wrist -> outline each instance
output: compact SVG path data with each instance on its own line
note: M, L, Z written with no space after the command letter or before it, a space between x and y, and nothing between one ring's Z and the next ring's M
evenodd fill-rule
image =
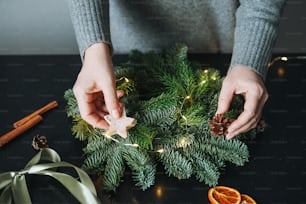
M93 44L86 49L84 57L84 61L89 60L98 59L103 60L107 60L107 62L110 62L111 60L111 50L109 44L101 42Z

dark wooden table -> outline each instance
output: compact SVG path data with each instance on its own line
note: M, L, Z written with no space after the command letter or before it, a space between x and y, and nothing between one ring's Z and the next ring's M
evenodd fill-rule
M269 204L291 204L306 203L306 109L306 60L292 59L287 62L277 62L270 70L266 82L270 97L265 107L264 116L268 124L266 131L248 144L251 157L249 162L243 167L228 166L222 173L219 184L233 187L244 193L248 194L255 198L258 203ZM53 100L58 100L59 107L43 115L44 121L0 149L0 172L19 170L37 153L31 146L32 139L36 134L45 135L48 139L49 146L56 150L61 156L63 160L79 166L82 164L82 143L75 140L70 131L72 121L66 116L65 109L66 104L63 95L65 90L71 88L81 66L79 56L0 56L0 135L10 131L14 122L38 108ZM175 204L208 203L207 196L208 187L194 179L184 180L178 180L174 178L170 178L160 170L156 177L155 185L146 191L139 190L132 182L131 175L127 172L121 185L116 193L112 195L103 194L103 203L116 203L120 204L131 203L137 204L152 203ZM27 181L33 203L76 203L73 197L59 184L48 178L31 176ZM201 62L204 67L212 67L219 68L224 76L230 60L230 55L192 55L191 58ZM126 56L115 56L114 63L126 61ZM291 58L297 56L290 53Z

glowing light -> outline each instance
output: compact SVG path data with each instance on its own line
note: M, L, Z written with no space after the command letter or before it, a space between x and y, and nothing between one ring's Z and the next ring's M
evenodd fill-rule
M190 95L189 95L184 98L188 100L192 97Z
M186 137L182 137L182 139L181 137L177 144L178 147L182 147L182 148L187 146L189 143L187 138Z
M104 136L109 139L113 140L114 142L119 143L119 140L116 139L112 137L112 135L105 133Z
M164 151L164 149L158 149L160 150L156 150L156 152L161 153L165 152Z
M215 81L217 79L215 78L217 77L213 76L210 78Z
M283 77L285 73L285 72L284 68L280 67L277 69L277 75L281 77Z
M284 61L288 61L288 58L286 57L281 57L280 60Z
M186 121L187 121L187 119L184 115L180 116Z
M104 136L109 139L111 139L112 138L110 134L106 133L105 132Z
M156 196L157 198L161 198L163 195L163 188L160 186L159 185L156 189Z
M203 80L199 83L202 85L206 83L206 80Z
M208 73L208 69L205 69L204 72L206 75Z
M268 62L268 68L269 68L273 66L275 62L280 61L284 61L285 62L289 60L289 58L285 56L280 56L276 57L273 59L272 60L269 64Z
M124 81L128 83L129 81L129 79L125 77L122 77L116 81L126 80Z
M124 144L125 146L138 147L139 147L139 145L135 143L131 144Z

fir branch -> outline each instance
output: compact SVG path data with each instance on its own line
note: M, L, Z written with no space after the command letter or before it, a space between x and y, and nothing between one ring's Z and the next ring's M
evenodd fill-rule
M203 105L198 103L199 104L194 104L190 106L182 111L182 116L183 114L184 118L181 118L179 123L181 127L185 126L185 125L187 121L188 126L196 126L200 125L203 120L205 117L203 109Z
M212 162L208 159L204 158L203 156L196 153L195 152L193 156L196 157L196 160L194 160L194 163L193 167L195 176L198 181L203 182L210 186L214 186L218 184L218 180L220 176L220 173L218 167Z
M86 157L83 163L82 168L87 172L90 174L94 174L98 172L104 171L105 167L105 161L108 155L108 152L104 150L100 150L95 152L94 152L91 154L86 156Z
M187 53L188 49L187 46L186 46L182 44L177 44L171 48L166 50L165 53L165 64L167 65L167 69L164 70L166 70L173 74L175 74L177 70L176 69L177 65L182 62L186 60L187 60Z
M181 148L183 151L186 150L186 147L189 147L193 145L193 144L196 140L195 135L192 133L180 133L180 135L179 133L177 137L176 135L176 146L177 148Z
M139 116L140 121L143 121L143 123L149 125L153 127L156 126L162 127L171 126L176 120L176 107L174 106L170 107L161 109L145 109L147 110L140 112L138 118Z
M92 139L87 141L89 142L88 143L84 149L83 147L83 153L84 151L86 157L84 161L83 167L86 171L91 172L95 172L104 171L106 162L108 158L112 155L114 150L117 146L113 141L108 138L101 136L99 130L95 129L95 134L93 134Z
M196 80L196 78L193 72L193 71L190 66L190 63L186 61L183 61L177 65L177 80L182 83L185 89L185 93L186 91L187 95L191 95L194 89L197 85Z
M99 151L104 149L108 149L110 144L114 142L110 139L105 137L103 134L104 131L99 129L94 129L94 131L90 134L92 134L92 138L89 139L87 144L85 148L83 150L85 154L90 154L96 152L94 151Z
M66 112L69 118L70 117L76 117L80 115L77 103L77 101L73 93L72 89L69 89L65 91L64 95L64 99L67 101Z
M138 108L143 111L149 110L162 109L166 109L170 107L176 107L177 105L177 101L174 96L173 94L169 93L161 93L160 95L156 97L152 97L148 100L142 102L141 107Z
M184 86L184 84L177 78L172 74L168 73L167 74L161 75L160 78L161 82L164 86L165 87L163 91L166 92L171 93L172 96L181 96L185 97L189 95L189 93Z
M136 183L135 185L140 187L142 190L146 190L148 188L153 185L155 180L156 166L151 159L149 155L145 152L138 148L127 146L126 146L123 151L123 156L128 166L129 166L132 171L133 175L133 179Z
M88 138L92 136L92 132L94 131L94 128L86 122L79 117L81 116L75 116L73 120L73 125L71 129L72 133L76 139L79 139L80 141L84 141L88 139Z
M205 138L205 139L200 138L198 145L195 147L198 151L202 151L205 154L209 155L216 160L220 160L228 161L238 166L242 166L246 162L247 162L249 157L249 153L246 145L237 139L227 140L223 137L212 137L209 139Z
M207 113L207 117L210 118L214 118L212 117L216 114L218 103L218 95L220 94L214 94L214 96L213 94L211 98L210 96L210 100L208 102L207 109L208 107Z
M191 126L189 129L189 131L194 133L195 135L199 135L201 137L206 138L210 138L211 136L210 131L210 127L208 123L208 120L209 122L210 118L209 119L206 113L205 115L203 115L202 119L200 124L196 126Z
M122 155L122 150L121 146L117 146L111 149L113 150L111 154L109 154L106 163L104 173L103 188L108 191L115 191L118 186L119 186L121 179L122 175L123 176L125 169L124 163Z
M192 173L192 164L181 154L177 151L174 150L170 148L164 147L164 151L158 155L161 157L159 157L164 166L166 173L170 176L174 176L180 179L187 179L191 177Z
M224 117L231 118L237 118L241 113L242 111L243 113L243 107L244 101L242 96L240 95L234 95L233 99L228 112L226 113Z
M123 77L119 78L116 82L116 89L119 90L123 90L126 95L129 95L130 93L135 91L136 89L135 90L135 85L134 81L125 77Z
M216 94L220 89L222 84L220 82L221 80L219 76L219 72L217 70L211 69L197 69L199 70L195 70L195 72L194 76L197 77L197 87L196 85L194 92L193 90L195 100L202 101L209 101L212 95Z
M157 156L158 160L162 163L167 175L185 179L193 175L200 181L212 186L217 184L221 169L227 161L242 167L248 160L249 154L246 144L239 140L247 141L256 135L255 129L230 140L226 140L222 137L218 138L211 136L208 121L214 116L217 109L219 92L222 85L222 79L219 72L213 69L199 70L199 65L187 60L187 47L183 45L177 45L160 54L154 52L142 53L136 50L131 52L129 62L116 67L117 88L129 93L120 99L126 106L127 114L137 119L138 124L128 132L130 136L126 139L120 138L115 142L103 136L104 130L94 129L81 119L76 100L71 89L66 91L64 96L67 102L67 115L73 119L72 132L76 138L88 142L84 150L85 158L83 166L88 172L104 172L104 187L108 190L115 191L125 170L124 165L126 164L131 168L134 180L137 186L144 190L153 185L156 171L155 167L157 160L154 154L150 154L151 149L160 152ZM235 96L226 117L237 117L243 109L243 99ZM139 149L125 144L127 143L138 144Z
M131 142L132 143L137 144L142 148L150 150L154 149L153 148L153 143L152 145L153 140L157 133L154 127L148 126L144 124L139 124L138 127L130 130L129 135Z

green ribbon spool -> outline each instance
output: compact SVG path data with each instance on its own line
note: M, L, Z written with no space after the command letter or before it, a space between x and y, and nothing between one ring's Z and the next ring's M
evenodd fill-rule
M61 159L57 152L52 149L48 148L44 148L37 153L27 164L23 170L19 171L14 171L2 173L0 175L0 191L2 190L0 197L0 203L11 204L13 199L16 204L32 203L27 186L26 182L25 175L29 174L36 175L44 175L49 176L55 179L59 182L81 203L100 204L95 188L89 176L81 169L69 163L61 161ZM69 175L54 171L59 167L70 167L74 169L77 173L79 177L80 182L75 178ZM53 163L47 163L39 164L40 161L49 161Z

